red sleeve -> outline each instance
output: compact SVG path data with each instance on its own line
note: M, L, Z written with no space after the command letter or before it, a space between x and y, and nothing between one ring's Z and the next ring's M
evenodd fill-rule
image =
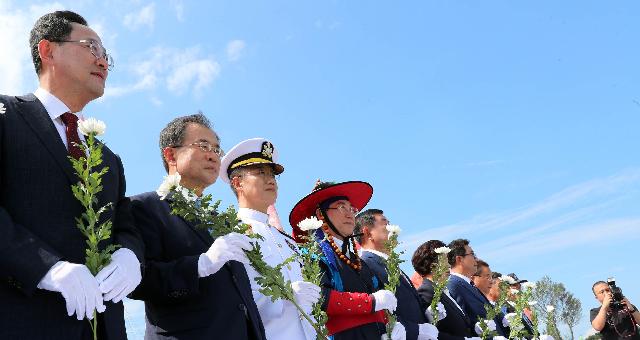
M373 306L374 300L372 296L366 293L343 292L339 292L335 290L331 290L328 301L327 311L327 315L344 315L371 314L373 311Z

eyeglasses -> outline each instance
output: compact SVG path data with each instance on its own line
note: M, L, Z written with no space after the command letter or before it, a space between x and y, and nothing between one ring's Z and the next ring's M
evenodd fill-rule
M359 212L360 211L356 208L351 206L347 206L346 204L341 204L337 206L332 208L326 208L329 209L334 209L338 210L344 214L350 213L349 214L357 215Z
M279 175L276 175L272 169L270 168L258 168L260 169L250 170L245 173L258 177L261 177L266 180L269 179L279 179Z
M475 258L476 256L474 252L473 251L469 253L465 253L465 254L461 256L465 257L469 255L473 256Z
M177 145L172 147L183 147L196 146L200 148L203 152L212 152L216 154L220 158L224 156L224 151L218 146L214 146L207 142L203 141L199 142L195 142L190 144L184 145Z
M51 42L63 43L67 42L84 44L83 45L89 48L91 52L96 59L104 58L107 63L109 72L113 69L114 65L114 61L111 55L107 53L106 49L98 42L92 39L84 39L80 40L55 40Z

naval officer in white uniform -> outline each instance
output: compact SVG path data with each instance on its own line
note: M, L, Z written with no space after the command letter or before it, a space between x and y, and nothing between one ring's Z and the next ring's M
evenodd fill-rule
M251 225L253 231L264 238L260 243L261 250L266 263L274 267L298 251L295 241L292 237L269 225L267 210L270 205L274 204L277 197L278 186L276 177L284 171L283 165L277 164L277 152L272 143L262 138L254 138L242 142L233 147L221 161L220 179L230 184L232 190L238 199L238 217L245 223ZM271 298L259 292L260 287L253 279L259 275L252 267L247 266L247 271L251 281L253 295L263 322L267 339L300 339L315 340L316 336L314 328L300 314L292 302L280 299L272 303ZM320 299L320 288L316 285L303 281L299 262L294 262L282 268L285 280L289 280L295 293L296 302L310 315L312 304Z

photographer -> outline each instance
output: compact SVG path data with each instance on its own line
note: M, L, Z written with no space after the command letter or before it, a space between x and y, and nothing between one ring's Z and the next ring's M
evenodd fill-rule
M635 306L630 303L628 299L623 296L619 288L615 286L615 281L610 280L610 283L599 281L592 286L592 290L596 298L602 305L598 308L591 309L591 322L594 329L599 332L604 340L613 339L619 339L640 340L640 335L637 324L640 320L640 314Z

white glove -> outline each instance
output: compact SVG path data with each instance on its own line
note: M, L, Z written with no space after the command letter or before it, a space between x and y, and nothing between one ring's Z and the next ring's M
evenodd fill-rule
M496 324L494 320L487 320L489 321L485 321L489 330L494 331L496 330ZM482 321L478 321L475 325L475 331L478 335L482 334L482 329L480 326L480 322Z
M539 340L554 340L554 338L550 335L544 334L539 336Z
M303 310L307 311L311 311L312 305L320 300L321 291L320 287L312 283L304 281L295 281L290 284L294 292L294 297L297 303L301 306Z
M400 322L396 322L393 329L391 333L391 340L405 340L406 338L406 331L404 327ZM386 333L381 336L381 340L388 340L388 337Z
M106 308L103 303L102 295L98 287L98 283L87 267L81 264L70 263L66 261L59 261L47 272L37 286L38 288L61 293L65 300L67 312L69 316L76 314L78 321L85 318L92 320L95 309L99 313L104 312Z
M96 279L99 284L99 288L104 295L104 301L113 301L115 304L122 300L137 287L141 280L141 276L140 263L134 253L130 250L126 248L120 248L111 255L111 262L96 275Z
M437 340L439 332L437 328L433 325L428 323L424 323L422 324L418 324L419 330L418 328L419 333L417 339L418 340Z
M440 321L446 317L447 315L444 305L440 302L439 301L436 308L438 312L438 321ZM433 312L431 308L431 306L429 306L426 311L425 314L426 317L430 323L433 322Z
M510 327L510 325L514 317L516 317L517 314L515 313L510 313L506 314L502 321L503 327Z
M375 299L375 306L374 311L376 312L385 309L391 312L395 311L397 304L397 300L394 294L387 290L380 290L372 294Z
M207 252L200 255L198 263L198 271L199 277L205 277L216 273L226 262L234 260L249 266L249 261L244 251L253 249L248 236L237 233L230 233L216 239Z

